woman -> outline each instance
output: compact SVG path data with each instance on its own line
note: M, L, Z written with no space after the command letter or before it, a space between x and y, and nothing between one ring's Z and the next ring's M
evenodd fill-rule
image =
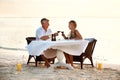
M64 38L65 39L73 39L77 40L82 39L82 37L78 30L76 29L77 25L77 23L73 20L72 19L69 23L69 27L70 31L69 36L68 34L67 38L63 32L62 35ZM73 56L66 53L64 53L65 56L68 64L69 63L70 63L72 67L73 65Z

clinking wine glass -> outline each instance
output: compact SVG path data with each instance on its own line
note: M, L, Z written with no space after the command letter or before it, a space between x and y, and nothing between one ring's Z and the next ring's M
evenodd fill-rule
M62 31L57 31L57 33L60 33Z
M59 34L64 34L64 31L57 31L58 34L57 39L57 40L61 40L63 38L62 35Z

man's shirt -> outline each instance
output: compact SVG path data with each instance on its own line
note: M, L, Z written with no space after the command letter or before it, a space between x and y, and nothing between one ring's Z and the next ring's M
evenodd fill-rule
M51 29L48 28L46 32L42 27L41 27L37 29L36 32L36 40L41 40L39 39L43 36L51 35L52 33Z

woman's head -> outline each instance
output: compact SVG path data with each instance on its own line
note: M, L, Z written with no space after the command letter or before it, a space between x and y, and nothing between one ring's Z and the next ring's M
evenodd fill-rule
M72 20L70 21L69 22L69 28L70 30L74 30L77 26L77 25L76 21Z

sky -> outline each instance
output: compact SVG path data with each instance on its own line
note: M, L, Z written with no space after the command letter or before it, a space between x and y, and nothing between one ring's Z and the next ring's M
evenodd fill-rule
M0 17L39 17L43 16L52 17L100 17L104 18L102 17L113 18L120 18L120 0L0 0Z

